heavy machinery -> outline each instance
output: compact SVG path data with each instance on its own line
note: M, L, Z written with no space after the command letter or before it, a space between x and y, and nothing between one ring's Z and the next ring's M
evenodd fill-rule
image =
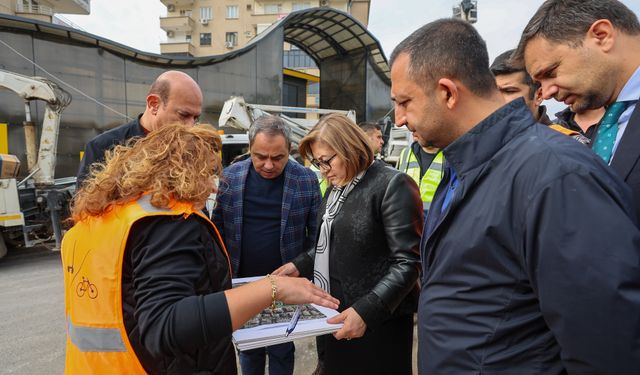
M285 113L310 114L322 115L332 113L344 114L353 121L356 122L356 114L354 110L335 110L311 108L282 106L251 104L246 103L242 97L234 96L225 102L219 120L219 124L220 128L231 127L246 132L254 120L264 115L272 115L276 113L290 126L291 130L292 143L297 144L317 122L319 119L294 118L286 115Z
M62 235L61 218L75 186L75 177L63 179L54 179L57 145L61 112L71 103L71 95L54 83L42 77L30 77L0 69L0 87L13 91L25 101L25 120L23 124L24 129L28 172L26 177L18 181L16 173L0 178L0 258L6 254L8 244L30 247L40 242L55 239L55 249L59 249ZM32 120L30 104L32 100L43 100L46 104L38 151L36 153L36 127ZM17 159L13 155L3 155L5 159Z
M315 114L319 116L324 114L335 113L344 114L356 123L356 114L354 110L339 110L308 108L252 104L246 103L242 97L232 97L224 103L219 120L219 128L230 127L245 132L245 134L226 134L222 137L223 145L223 160L227 163L240 153L248 150L248 140L246 133L254 120L263 115L272 115L276 113L290 125L292 133L292 144L297 145L302 137L317 123L318 119L295 118L289 117L285 113ZM408 146L411 142L411 133L405 128L396 128L387 113L381 122L386 141L383 159L392 164L396 163L402 149Z

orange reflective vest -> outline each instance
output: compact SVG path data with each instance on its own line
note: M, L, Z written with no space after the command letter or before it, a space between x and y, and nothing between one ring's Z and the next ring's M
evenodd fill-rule
M138 200L116 207L111 211L100 216L88 218L79 222L65 234L61 247L65 290L65 312L67 328L65 374L100 374L107 373L130 374L146 374L130 343L123 321L121 284L123 259L127 240L131 226L138 220L144 217L158 215L188 216L195 213L210 223L219 239L219 234L211 221L199 211L194 211L190 204L182 203L172 203L171 209L159 209L151 205L150 196L146 195ZM227 250L222 247L228 260Z

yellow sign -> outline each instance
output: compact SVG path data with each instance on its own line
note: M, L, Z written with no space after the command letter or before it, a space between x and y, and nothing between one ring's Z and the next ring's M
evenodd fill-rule
M3 154L8 154L8 133L7 124L5 123L0 123L0 153Z

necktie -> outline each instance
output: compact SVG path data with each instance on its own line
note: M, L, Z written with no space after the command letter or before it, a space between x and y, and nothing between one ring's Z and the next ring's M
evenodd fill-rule
M593 147L593 151L605 161L605 163L609 163L612 155L618 130L618 119L628 106L629 102L615 102L607 108L606 112L602 119L597 131L596 141Z

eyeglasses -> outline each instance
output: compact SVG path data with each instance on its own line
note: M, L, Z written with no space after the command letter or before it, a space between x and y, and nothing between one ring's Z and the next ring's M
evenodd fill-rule
M310 162L312 165L319 169L326 168L324 169L330 170L331 168L331 161L338 155L336 154L335 154L326 160L320 160L313 158Z

